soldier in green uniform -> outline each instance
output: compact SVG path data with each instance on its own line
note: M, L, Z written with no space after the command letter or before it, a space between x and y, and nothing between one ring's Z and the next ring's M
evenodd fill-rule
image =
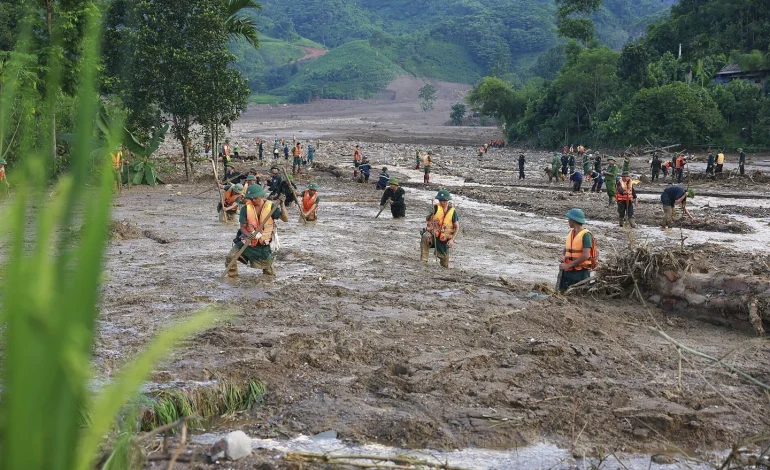
M243 197L246 201L241 209L239 218L240 228L233 242L233 247L226 257L226 266L230 266L227 276L234 277L238 275L237 263L229 264L242 248L244 243L255 230L260 229L257 236L252 239L238 261L248 265L253 268L262 268L265 275L275 275L272 264L272 253L270 245L274 231L276 218L288 223L288 214L282 198L277 208L274 202L266 199L267 192L259 185L250 185Z
M608 207L610 207L617 202L615 200L616 192L616 187L617 177L619 170L615 163L615 157L611 156L608 159L608 167L601 173L604 177L608 198Z
M551 171L551 177L557 178L556 179L558 183L559 180L559 176L560 174L559 169L561 166L561 158L558 154L554 154L554 156L552 160ZM551 180L549 176L549 184Z
M449 249L454 247L454 238L459 230L459 218L455 209L451 202L451 194L446 189L442 189L437 192L436 199L440 202L433 206L433 210L426 216L427 228L422 231L421 248L421 261L427 262L430 247L434 247L438 258L442 267L449 268Z

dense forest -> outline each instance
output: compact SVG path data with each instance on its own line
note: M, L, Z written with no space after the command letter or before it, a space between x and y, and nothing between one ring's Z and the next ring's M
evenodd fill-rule
M231 49L238 58L236 65L248 79L253 93L277 95L291 101L303 101L313 97L366 97L382 88L382 81L397 73L456 82L474 83L487 74L507 76L512 80L525 80L532 75L552 78L560 63L537 62L537 56L563 43L557 32L557 7L553 0L455 0L414 2L406 0L379 1L373 0L298 0L290 2L266 0L256 19L260 32L271 46L256 51L237 43L231 45ZM600 42L612 48L621 48L628 40L644 34L646 25L665 14L673 0L605 0L604 4L591 14ZM325 48L331 52L317 60L319 64L308 65L296 62L303 54L301 46ZM359 59L367 60L365 74L358 76L354 87L348 69L359 66L350 61L353 48ZM335 50L342 46L347 48L335 54Z
M618 52L595 38L584 38L575 33L566 44L541 56L537 62L550 70L559 63L558 71L550 78L544 74L524 81L508 79L505 75L490 74L477 84L469 96L470 106L483 114L498 118L510 141L528 142L540 146L560 146L564 144L637 144L649 139L660 143L709 146L753 146L770 145L770 3L762 0L682 0L671 8L670 14L650 24L646 35L630 40ZM717 76L723 69L733 71L731 77ZM570 0L558 0L562 4L569 4Z

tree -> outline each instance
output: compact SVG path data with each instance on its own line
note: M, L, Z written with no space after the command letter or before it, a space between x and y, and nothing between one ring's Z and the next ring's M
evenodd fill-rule
M428 83L419 90L419 95L418 95L421 100L421 106L424 112L426 112L433 108L435 100L437 99L437 89L433 85Z
M689 144L697 142L707 142L718 137L726 125L715 102L703 88L691 87L681 81L656 88L640 90L621 110L619 119L620 123L619 130L629 143L643 142L646 138L657 142Z
M588 16L601 7L602 0L556 0L557 7L558 32L561 36L578 40L582 42L585 47L595 37L594 24Z
M164 121L170 122L172 134L182 147L187 179L192 177L188 143L191 139L191 131L194 123L208 125L224 116L229 120L235 119L245 107L249 90L239 73L228 68L235 58L227 49L228 32L226 25L226 5L220 0L138 0L132 5L130 17L139 21L132 22L128 30L127 48L130 52L130 67L126 69L127 80L122 94L131 114L140 113L151 104L155 104Z
M245 14L249 10L261 10L262 6L254 0L226 0L226 10L227 18L225 21L225 29L231 39L237 39L242 38L251 44L255 49L259 47L258 33L255 19Z
M466 105L462 103L458 103L452 106L452 110L450 115L453 125L458 126L462 124L464 117L466 113Z
M629 43L624 46L618 61L617 70L618 77L633 87L637 88L643 88L648 81L649 72L648 67L650 60L650 55L645 46L638 43Z
M514 107L515 93L511 86L500 79L495 77L485 77L480 83L471 90L467 96L466 100L473 110L484 116L494 117L506 123L511 122L514 118L515 112Z

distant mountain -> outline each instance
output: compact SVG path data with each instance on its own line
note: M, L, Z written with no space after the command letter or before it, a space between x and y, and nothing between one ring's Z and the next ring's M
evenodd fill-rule
M555 24L556 7L553 0L294 0L262 0L263 9L258 18L259 29L264 34L280 42L289 50L278 49L274 40L262 51L252 52L235 45L234 50L239 56L239 65L249 78L255 93L281 92L293 100L303 100L313 96L326 96L324 89L334 89L337 96L340 87L328 86L328 81L356 81L343 73L355 66L355 58L349 53L324 55L314 66L325 71L303 76L304 65L292 63L301 57L296 45L307 39L331 50L352 41L365 41L352 48L361 54L371 54L375 60L367 65L374 68L366 74L379 79L398 73L406 73L421 77L468 83L474 82L491 70L499 74L516 73L522 77L537 56L560 43ZM666 12L676 0L604 0L602 9L594 15L597 34L602 42L614 48L621 48L629 39L642 35L648 23ZM374 87L365 84L345 96L367 96ZM312 87L311 93L294 94L304 87ZM284 58L275 61L275 52Z

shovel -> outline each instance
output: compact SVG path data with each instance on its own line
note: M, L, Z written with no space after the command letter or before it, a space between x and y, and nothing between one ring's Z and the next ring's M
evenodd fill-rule
M299 197L294 188L285 168L282 168L282 171L286 180L286 182L294 197L298 207L302 221L307 224L307 220L305 216L301 206Z
M229 262L220 278L221 279L225 278L233 265L238 262L238 261L245 251L249 245L251 241L255 238L261 237L261 231L269 219L269 217L264 219L259 227L254 231L250 235L247 239L243 241L243 245L240 249L236 256Z
M214 182L219 192L221 206L222 208L219 214L219 220L222 224L226 221L226 217L224 199L223 194L218 182L218 178L215 161L212 159L211 161L214 174L215 181Z
M389 200L385 202L387 203L386 204L381 206L379 211L375 217L376 220L379 216L380 216L387 204L389 204L392 202Z

